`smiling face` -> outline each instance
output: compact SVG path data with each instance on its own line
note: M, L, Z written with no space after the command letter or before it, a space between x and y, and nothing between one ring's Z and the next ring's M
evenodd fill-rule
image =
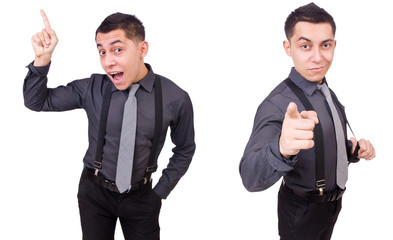
M148 70L144 64L144 58L148 51L148 43L145 41L139 41L138 43L126 37L125 31L121 29L117 29L106 33L97 33L96 40L98 52L99 52L101 65L117 89L122 90L127 89L130 85L139 81L148 74Z
M298 22L294 28L294 33L289 41L284 41L284 48L288 56L292 57L295 66L295 70L307 80L313 82L321 82L332 64L336 43L331 25L328 23L320 23Z

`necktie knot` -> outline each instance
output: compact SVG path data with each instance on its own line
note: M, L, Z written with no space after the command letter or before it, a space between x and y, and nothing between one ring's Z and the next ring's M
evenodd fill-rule
M319 84L317 85L317 89L322 91L322 92L326 98L329 96L330 96L330 92L328 86L327 87L326 83L322 83L324 84Z
M129 95L134 96L135 95L137 90L139 89L140 85L138 84L132 84L130 90L129 91Z

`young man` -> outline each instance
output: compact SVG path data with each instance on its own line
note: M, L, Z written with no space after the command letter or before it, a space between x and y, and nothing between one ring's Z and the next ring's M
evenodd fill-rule
M125 239L159 239L159 225L158 220L162 198L166 198L187 170L195 150L192 104L188 94L168 79L154 73L150 65L143 63L148 50L148 44L145 40L144 26L135 16L118 13L108 16L96 30L96 42L101 64L107 75L95 74L88 78L71 82L66 86L62 86L52 89L47 88L47 77L52 55L58 41L55 31L51 27L48 19L43 11L41 11L45 26L43 30L32 37L32 43L35 53L35 61L28 66L29 71L24 83L25 106L34 111L64 111L83 107L87 114L89 125L88 129L89 145L83 161L85 166L80 181L78 196L83 239L113 239L117 218L120 221ZM171 127L171 138L175 146L167 168L163 170L162 176L153 189L150 176L157 167L156 162L165 140L168 127Z
M294 65L288 79L279 84L262 103L257 110L253 130L240 164L240 172L244 186L250 191L261 191L270 187L282 177L284 178L278 195L278 208L279 232L281 239L298 239L307 240L330 239L336 221L341 208L342 196L345 190L348 162L354 162L360 158L369 160L375 157L375 151L371 143L363 139L357 141L354 137L347 141L346 132L346 119L343 106L339 103L333 92L327 88L325 76L332 62L336 45L334 20L325 10L312 3L294 10L288 17L285 23L285 32L288 40L283 43L286 54L292 58Z

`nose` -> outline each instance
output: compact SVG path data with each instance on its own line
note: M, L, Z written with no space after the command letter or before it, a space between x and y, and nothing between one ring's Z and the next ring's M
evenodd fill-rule
M319 48L314 48L313 52L312 53L312 61L316 62L320 62L322 58L321 49Z
M114 56L112 54L109 54L105 55L104 61L104 65L107 67L110 67L116 65L116 62Z

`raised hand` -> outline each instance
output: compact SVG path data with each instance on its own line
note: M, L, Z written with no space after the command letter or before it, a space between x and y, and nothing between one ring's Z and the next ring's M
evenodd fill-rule
M43 66L48 65L51 59L54 50L58 42L58 39L55 32L51 27L49 20L43 10L40 10L43 20L45 28L41 29L43 30L32 36L31 42L35 53L35 57L34 66Z
M300 150L312 148L314 146L313 135L313 130L315 126L319 122L315 111L304 111L299 114L296 103L291 102L288 106L283 123L282 128L281 134L279 142L279 148L281 155L285 158L298 154Z

